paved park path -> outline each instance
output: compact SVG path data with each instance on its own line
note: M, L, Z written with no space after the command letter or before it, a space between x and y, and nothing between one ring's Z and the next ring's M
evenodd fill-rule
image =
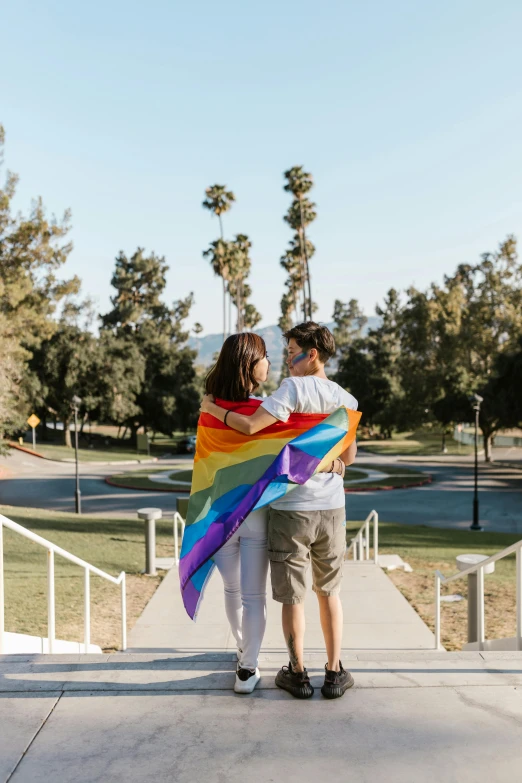
M373 564L357 563L346 563L341 596L344 609L344 645L346 649L433 649L434 636L408 602L382 570ZM189 654L222 651L234 653L237 646L226 621L221 577L215 570L206 591L196 623L189 619L182 604L177 569L173 568L167 575L130 633L128 643L131 652L172 652ZM267 608L267 626L262 651L269 656L273 653L285 654L285 645L280 622L280 606L269 598ZM317 599L309 588L305 604L307 621L306 648L313 653L324 651Z

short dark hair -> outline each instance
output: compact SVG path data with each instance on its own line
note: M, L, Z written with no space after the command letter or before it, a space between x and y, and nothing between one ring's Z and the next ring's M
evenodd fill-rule
M322 326L312 321L307 321L296 326L284 333L284 338L288 341L293 338L299 346L305 351L315 348L322 363L326 363L330 358L334 356L336 351L334 336L326 326Z
M248 400L251 393L258 385L253 374L256 364L267 355L265 342L261 337L253 333L237 333L229 336L224 342L216 363L211 369L205 379L205 392L226 401L239 402Z

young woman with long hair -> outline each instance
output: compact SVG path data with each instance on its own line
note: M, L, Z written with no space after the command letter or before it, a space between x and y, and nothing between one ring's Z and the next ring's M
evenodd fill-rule
M229 540L213 557L224 583L226 614L238 648L238 665L234 690L238 693L251 693L259 680L258 657L266 626L266 587L268 568L267 536L268 516L267 508L252 512ZM254 333L242 333L229 336L224 343L217 361L207 376L205 384L205 393L229 402L245 402L251 397L259 385L267 379L270 365L264 340Z

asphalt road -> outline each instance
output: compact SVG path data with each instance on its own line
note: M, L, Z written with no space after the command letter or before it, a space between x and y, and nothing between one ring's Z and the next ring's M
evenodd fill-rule
M372 509L378 510L381 521L397 522L445 527L466 527L471 523L473 490L473 467L470 461L466 463L425 461L421 464L401 460L401 464L430 472L434 477L434 483L423 487L400 490L351 493L346 496L347 518L363 520ZM43 460L14 450L6 457L0 457L0 468L9 474L0 481L0 504L51 509L74 512L74 465ZM143 469L143 465L127 466L99 466L82 464L81 472L82 511L87 512L108 515L129 514L144 506L158 506L165 510L174 510L177 496L173 493L129 490L113 487L105 483L106 476L134 469ZM480 520L485 529L522 534L522 471L480 464ZM358 461L370 464L397 463L397 458L363 454ZM162 460L152 467L166 467L179 465L183 458Z

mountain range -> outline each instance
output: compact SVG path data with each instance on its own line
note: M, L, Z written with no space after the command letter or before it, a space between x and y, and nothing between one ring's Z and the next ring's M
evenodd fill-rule
M281 330L278 325L270 325L253 331L257 334L262 337L265 341L272 366L272 372L278 375L281 369L284 343ZM188 342L189 346L197 351L197 364L207 367L213 364L216 355L221 348L223 337L222 333L210 334L203 337L191 337ZM363 330L363 334L366 334L369 329L375 328L379 325L380 319L376 316L370 316L366 325ZM328 328L333 329L333 323L327 324Z

